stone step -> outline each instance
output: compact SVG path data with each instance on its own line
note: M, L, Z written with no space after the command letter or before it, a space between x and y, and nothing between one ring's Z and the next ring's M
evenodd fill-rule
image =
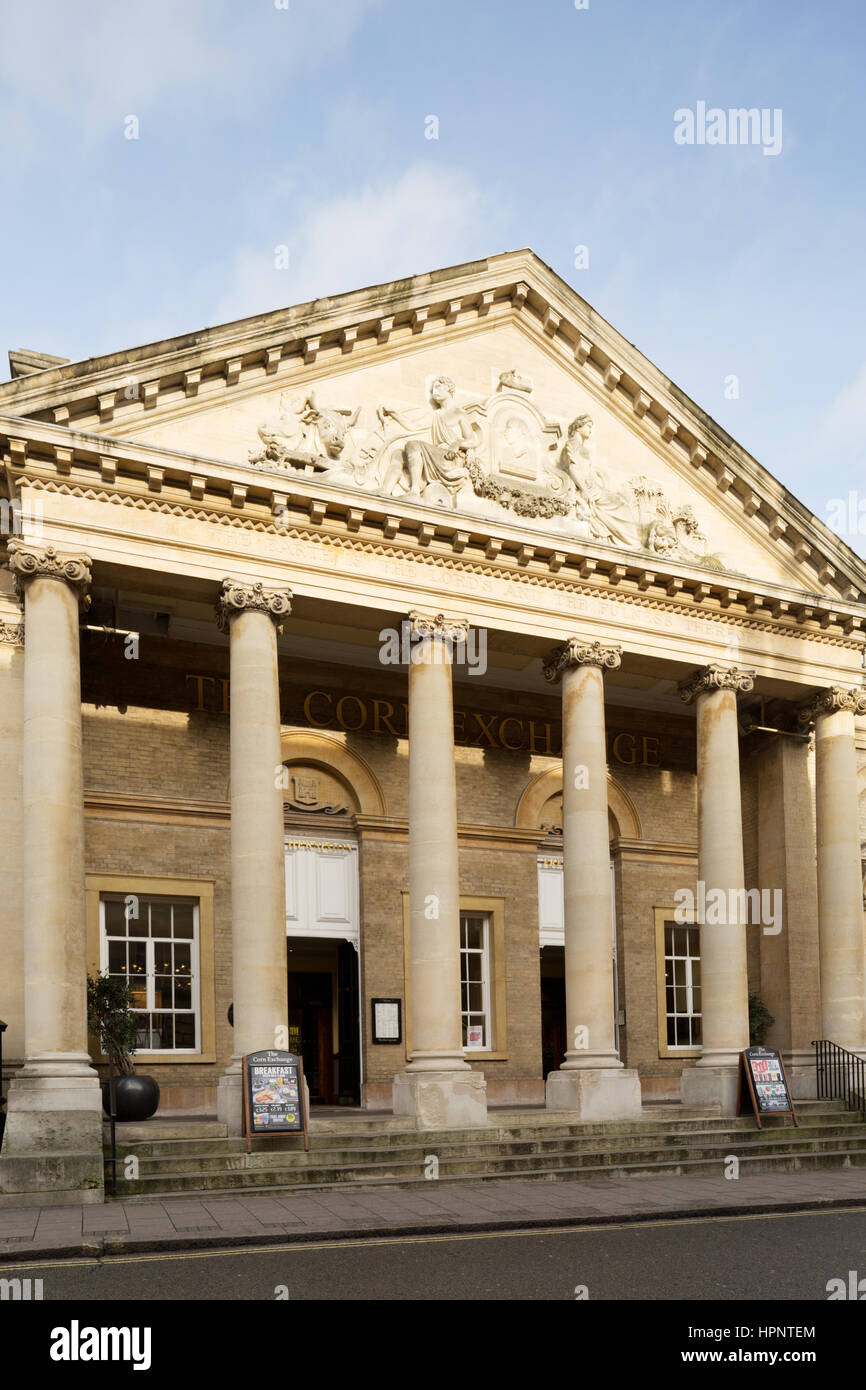
M496 1140L477 1130L474 1141L454 1142L450 1137L438 1142L429 1135L409 1146L372 1148L347 1144L305 1153L296 1139L292 1150L258 1147L249 1156L244 1149L203 1148L185 1144L179 1149L166 1148L155 1154L136 1153L141 1171L166 1173L256 1167L328 1166L376 1162L403 1161L423 1162L427 1155L434 1152L442 1163L445 1158L512 1157L567 1153L651 1152L700 1148L700 1152L763 1149L790 1142L830 1144L840 1147L866 1145L866 1125L830 1124L760 1130L711 1131L615 1136L602 1144L599 1136L566 1137Z
M566 1148L573 1150L664 1148L672 1146L731 1146L748 1147L765 1144L781 1134L797 1134L807 1137L836 1137L841 1141L866 1136L866 1125L843 1124L829 1126L801 1125L798 1129L722 1130L606 1136L505 1137L498 1139L483 1134L456 1141L447 1133L433 1133L415 1138L412 1144L401 1145L359 1146L349 1141L327 1147L312 1147L309 1152L321 1163L340 1161L341 1157L356 1158L360 1161L415 1156L428 1153L495 1151L505 1153L538 1153ZM132 1146L118 1149L118 1162L133 1154L141 1164L174 1163L191 1158L216 1163L242 1158L246 1153L245 1146L226 1148L201 1142L171 1147L167 1144L149 1149ZM252 1148L252 1155L266 1155L274 1162L289 1162L304 1152L301 1142L283 1145L258 1144Z
M567 1112L539 1114L525 1111L495 1117L502 1123L457 1130L423 1131L393 1124L346 1122L329 1132L312 1134L310 1152L304 1152L300 1136L290 1135L254 1139L248 1155L245 1138L228 1136L215 1122L198 1126L189 1121L148 1133L146 1125L129 1127L118 1147L119 1185L124 1199L194 1191L305 1191L346 1186L402 1186L424 1181L430 1155L437 1157L439 1181L517 1177L547 1179L599 1175L709 1171L717 1173L732 1153L753 1172L757 1163L786 1172L797 1168L866 1164L866 1125L862 1116L838 1102L806 1102L798 1108L799 1128L786 1116L768 1117L759 1131L752 1116L723 1117L708 1111L683 1113L675 1106L655 1109L641 1120L613 1125L574 1123ZM139 1160L138 1175L134 1182L122 1178L124 1159L131 1154Z
M326 1151L345 1147L379 1149L459 1142L476 1142L482 1138L499 1143L546 1141L561 1138L621 1138L639 1136L718 1132L757 1133L753 1116L717 1117L710 1116L669 1123L638 1121L620 1125L582 1124L493 1126L459 1129L420 1131L414 1128L358 1134L352 1126L327 1135L315 1134L310 1135L311 1150ZM118 1132L118 1154L134 1153L139 1158L172 1155L183 1151L191 1153L207 1152L240 1153L247 1149L244 1137L163 1138L130 1142ZM797 1111L801 1129L834 1122L858 1126L864 1119L855 1111L846 1111L841 1108L831 1111ZM252 1140L253 1149L265 1148L269 1151L295 1151L301 1142L298 1136L286 1135ZM792 1125L789 1116L765 1117L766 1132Z
M762 1136L759 1144L715 1143L696 1146L644 1144L638 1147L578 1148L568 1145L516 1153L501 1150L496 1145L461 1146L405 1152L384 1149L373 1154L362 1151L338 1151L324 1158L316 1153L274 1154L236 1154L220 1158L189 1155L173 1160L145 1160L140 1164L138 1182L152 1186L161 1181L170 1187L190 1177L208 1187L213 1181L234 1180L235 1174L270 1185L275 1182L359 1182L371 1176L422 1175L430 1155L435 1152L440 1176L496 1172L504 1176L542 1167L548 1170L580 1170L623 1166L634 1167L666 1163L687 1164L700 1160L722 1165L733 1151L742 1162L758 1157L778 1157L841 1152L853 1155L866 1152L866 1131L853 1136L792 1133ZM124 1182L124 1191L137 1191L136 1182Z
M159 1177L121 1184L117 1199L140 1201L187 1192L201 1192L211 1196L236 1194L239 1190L267 1192L271 1195L333 1190L352 1185L360 1190L419 1186L428 1181L413 1163L398 1162L387 1165L367 1165L326 1173L316 1167L292 1173L290 1182L284 1170L238 1170L233 1172L180 1174L170 1179ZM464 1171L443 1173L441 1164L437 1181L450 1184L466 1181L493 1181L511 1176L523 1180L549 1181L601 1177L680 1176L688 1173L718 1176L720 1160L702 1155L680 1160L670 1157L632 1161L617 1161L578 1166L552 1166L546 1163L510 1171L493 1164L462 1164ZM841 1168L866 1167L866 1150L829 1149L824 1151L765 1153L740 1158L740 1173L837 1170Z
M214 1119L195 1117L174 1119L158 1116L150 1120L141 1122L120 1122L116 1124L116 1134L118 1143L136 1144L140 1142L152 1142L154 1138L160 1141L210 1138L225 1138L229 1135L227 1125ZM105 1142L109 1142L110 1124L103 1115L103 1133Z
M653 1103L645 1107L642 1120L575 1124L568 1112L546 1110L542 1108L491 1110L485 1132L525 1132L529 1127L545 1133L558 1129L562 1131L607 1134L629 1131L647 1126L663 1129L675 1128L754 1126L752 1116L723 1117L713 1108L690 1108L686 1111L677 1103ZM347 1111L345 1116L319 1119L314 1108L310 1131L311 1145L327 1147L335 1135L343 1139L351 1136L353 1143L377 1145L387 1134L389 1143L411 1142L420 1132L403 1118L369 1112ZM206 1138L227 1138L227 1126L209 1117L165 1117L158 1115L146 1122L118 1124L116 1130L118 1148L124 1146L141 1154L143 1144ZM845 1110L842 1101L797 1101L798 1115L804 1119L812 1115L834 1114ZM246 1146L243 1137L231 1137L227 1142L240 1148ZM467 1134L476 1131L448 1130L449 1134ZM106 1121L103 1132L107 1144L109 1129ZM268 1145L281 1141L269 1138Z

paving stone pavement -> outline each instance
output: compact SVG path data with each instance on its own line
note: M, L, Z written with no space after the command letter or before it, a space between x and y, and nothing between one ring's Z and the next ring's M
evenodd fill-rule
M437 1233L666 1218L685 1218L703 1214L737 1214L866 1205L866 1170L856 1168L816 1173L764 1173L728 1181L722 1176L604 1178L555 1182L534 1182L512 1179L455 1185L432 1182L423 1189L345 1189L308 1193L254 1193L215 1197L204 1194L127 1203L39 1208L0 1208L0 1262L86 1253L219 1247L334 1237L386 1235L404 1231Z

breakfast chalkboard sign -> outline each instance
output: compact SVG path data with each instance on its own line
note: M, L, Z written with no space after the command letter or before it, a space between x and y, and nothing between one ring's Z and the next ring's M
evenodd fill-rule
M761 1046L753 1046L740 1053L737 1114L747 1113L747 1091L758 1127L762 1127L761 1115L790 1114L796 1126L798 1122L784 1065L779 1051Z
M244 1132L247 1138L247 1152L252 1137L297 1133L303 1134L305 1150L309 1148L303 1068L303 1061L300 1055L285 1051L269 1050L246 1055L243 1060L244 1102Z

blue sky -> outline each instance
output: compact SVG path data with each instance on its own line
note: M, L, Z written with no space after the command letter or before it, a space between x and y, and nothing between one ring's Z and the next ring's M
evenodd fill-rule
M866 7L861 0L754 0L592 0L580 11L571 0L128 0L123 3L0 0L0 166L4 173L0 350L28 347L78 359L300 301L528 244L824 520L851 491L864 513L843 538L866 555L866 178ZM782 150L768 157L759 145L677 145L674 111L708 105L782 110ZM288 268L276 269L274 247L288 246ZM588 247L588 268L575 268L574 247ZM439 139L425 138L430 115L438 117ZM126 139L128 116L137 117L139 139ZM729 377L737 377L739 397L725 398Z

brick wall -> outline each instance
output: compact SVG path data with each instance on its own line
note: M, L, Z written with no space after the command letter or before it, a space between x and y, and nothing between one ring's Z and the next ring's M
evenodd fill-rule
M195 803L226 803L229 793L229 728L225 714L143 709L130 703L126 708L86 706L83 712L85 783L91 801L86 838L88 872L128 872L141 875L206 878L214 881L216 1064L181 1063L153 1066L166 1093L191 1096L195 1088L213 1087L231 1055L231 1033L225 1014L232 995L230 845L228 822L195 825ZM515 1100L541 1099L541 1035L536 854L532 845L492 846L469 839L461 842L460 885L462 895L505 899L507 1057L472 1062L486 1073L492 1099ZM404 995L403 892L408 886L408 847L404 828L408 810L408 746L407 739L346 732L336 735L367 764L381 785L392 830L362 832L359 859L362 930L361 1007L365 1040L370 1034L370 999ZM678 1075L679 1064L658 1059L653 906L669 902L682 880L683 869L661 862L651 867L628 865L619 868L620 993L628 1021L623 1037L630 1063L649 1075ZM518 803L528 783L559 760L526 752L459 746L455 751L459 822L478 826L513 828ZM634 804L645 839L693 845L696 838L694 776L686 770L617 766L615 779ZM367 1044L363 1063L368 1104L386 1104L393 1072L405 1063L404 1048ZM146 818L136 818L134 807L140 797L151 802ZM682 745L684 723L673 726Z

